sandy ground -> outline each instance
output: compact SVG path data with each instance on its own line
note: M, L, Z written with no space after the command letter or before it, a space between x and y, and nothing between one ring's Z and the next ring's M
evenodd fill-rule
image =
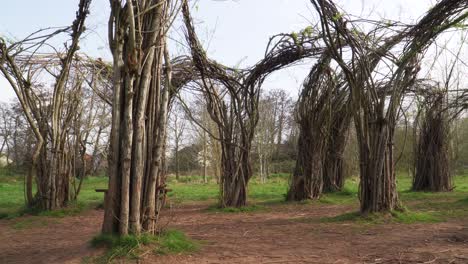
M386 263L468 263L468 219L434 224L393 224L371 225L351 223L320 223L319 218L326 216L332 216L356 210L345 206L323 205L300 205L292 204L271 206L267 211L248 213L219 213L206 211L207 204L199 203L180 207L166 212L161 222L165 226L182 230L191 237L202 241L201 250L193 254L162 256L146 255L138 263L324 263ZM27 220L32 217L24 217L11 220L0 220L0 263L82 263L83 257L100 255L103 251L90 248L89 242L100 230L103 210L93 210L78 216L62 218L41 218L40 223L22 229L14 228L15 222ZM38 221L35 217L32 221Z

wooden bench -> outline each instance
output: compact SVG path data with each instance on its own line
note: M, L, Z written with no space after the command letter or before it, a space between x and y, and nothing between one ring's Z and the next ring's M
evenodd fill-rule
M109 189L95 189L95 192L100 193L104 193L104 205L105 203L107 194L108 190Z
M172 191L172 189L167 189L165 185L163 186L159 186L157 189L157 191L162 190L164 194L168 194L167 193ZM95 189L95 192L100 193L104 193L104 201L106 200L106 196L108 191L108 189ZM165 199L167 197L164 197L164 201ZM165 203L165 202L166 201L162 202Z

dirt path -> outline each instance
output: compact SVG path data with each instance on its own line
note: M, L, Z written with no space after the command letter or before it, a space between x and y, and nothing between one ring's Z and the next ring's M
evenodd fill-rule
M205 211L206 204L184 205L167 213L163 220L169 227L183 230L193 238L204 241L201 251L191 255L167 256L147 256L140 263L342 263L468 263L468 220L435 224L403 224L367 225L348 223L321 223L317 221L320 217L337 215L355 209L350 207L321 205L276 205L264 212L246 213L215 213ZM28 221L28 218L0 221L0 263L82 263L82 257L102 253L89 247L89 240L99 232L103 211L91 211L80 216L58 219L48 218L49 223L19 229L14 227L16 221Z

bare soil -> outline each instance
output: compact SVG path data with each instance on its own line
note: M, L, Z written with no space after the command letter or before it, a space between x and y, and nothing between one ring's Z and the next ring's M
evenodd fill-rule
M138 263L315 263L383 263L387 264L412 263L468 263L468 219L464 219L434 224L383 224L373 225L348 222L338 223L320 223L319 218L326 216L333 216L356 210L356 208L345 206L311 204L307 205L289 204L269 206L265 211L246 213L224 213L207 211L208 203L196 203L166 211L161 224L184 231L191 238L201 241L202 247L197 253L165 256L145 255ZM0 263L83 263L83 257L103 254L102 250L90 248L89 242L100 230L103 210L93 210L78 216L62 218L44 218L26 217L0 221ZM18 228L18 221L31 222L30 226ZM123 259L120 263L132 263Z

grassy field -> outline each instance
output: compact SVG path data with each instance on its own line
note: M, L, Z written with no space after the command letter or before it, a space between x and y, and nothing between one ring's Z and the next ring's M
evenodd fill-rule
M400 175L398 179L398 188L403 205L413 213L400 214L396 211L394 218L404 223L440 221L450 218L454 218L468 215L466 208L468 204L468 175L454 177L455 188L453 192L439 193L410 192L411 178ZM288 182L288 175L284 174L273 175L268 182L264 184L259 183L255 178L249 183L249 202L251 206L241 210L229 208L221 210L225 212L235 212L267 210L269 205L284 203L284 196L287 190ZM185 203L205 201L214 205L207 210L217 211L216 205L220 187L214 182L203 184L200 177L185 178L180 182L170 178L168 186L173 190L169 195L169 201L174 205ZM22 177L4 173L0 178L0 218L10 218L31 212L24 209L24 182ZM81 193L76 204L71 205L70 208L53 212L37 213L42 216L62 217L68 215L78 214L83 210L96 207L102 204L103 194L94 192L96 188L106 188L108 180L104 177L87 177L84 182ZM346 181L344 191L335 193L324 194L319 201L305 202L312 204L324 204L347 205L358 208L358 178L351 178ZM332 222L337 221L362 220L358 214L345 214L329 219L322 220ZM370 222L380 221L371 217Z
M23 176L15 175L0 175L0 218L12 218L27 213L35 213L25 208L24 187L24 181ZM103 193L96 193L94 189L101 188L107 188L107 179L103 177L88 177L83 181L83 185L77 203L72 205L67 209L50 212L36 213L42 215L49 216L62 217L68 215L78 214L83 210L88 208L95 207L102 203L103 199Z

